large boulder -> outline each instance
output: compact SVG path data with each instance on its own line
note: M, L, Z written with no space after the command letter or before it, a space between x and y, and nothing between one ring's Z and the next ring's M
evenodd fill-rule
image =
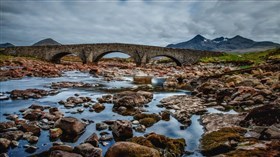
M201 151L203 155L208 156L212 156L217 155L222 153L226 153L231 151L235 149L238 144L238 142L241 142L246 131L246 130L239 127L232 127L230 128L221 128L220 130L209 133L204 135L201 140Z
M181 156L183 155L185 151L184 150L186 145L185 143L185 139L182 138L176 139L169 138L163 135L161 135L154 133L149 133L151 134L146 134L145 137L139 136L141 137L134 137L129 140L129 141L152 148L156 149L161 152L162 155L164 156L168 156L172 154L175 156Z
M84 157L102 157L102 149L100 148L95 147L88 143L84 143L84 144L79 145L74 148L74 152L75 152L82 155Z
M155 149L140 145L135 143L129 142L118 142L113 145L113 146L109 148L105 155L105 157L160 157L160 153Z
M241 126L248 126L252 125L261 126L269 126L280 122L280 106L278 105L266 105L261 107L255 108L249 112L249 113L240 123Z
M116 141L119 141L128 139L133 137L132 123L130 121L124 120L116 120L113 125L112 128L113 135Z
M82 155L75 153L68 152L60 150L55 150L51 152L49 156L52 157L84 157Z
M6 152L9 147L11 143L11 141L5 138L0 138L0 153Z
M78 135L84 132L85 128L86 128L86 124L80 120L76 118L72 117L65 117L61 119L57 122L56 127L61 128L63 131L63 133L68 134Z

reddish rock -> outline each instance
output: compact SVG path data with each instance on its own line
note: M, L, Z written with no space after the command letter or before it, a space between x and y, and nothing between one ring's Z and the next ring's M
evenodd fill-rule
M39 135L40 135L41 130L39 126L34 123L24 123L26 124L22 124L21 127L22 131L27 132L32 132L33 134L38 136Z
M118 141L125 140L130 138L133 137L133 133L132 126L131 122L126 120L118 120L116 121L115 121L112 127L112 132L115 140Z
M52 139L56 139L62 135L63 131L59 128L53 128L55 129L50 129L49 132L51 140Z
M86 124L79 120L73 117L65 117L61 119L60 119L58 123L57 121L56 127L61 128L63 131L63 133L68 134L72 134L77 135L83 133L86 127Z
M85 141L85 143L89 143L95 147L98 147L99 140L98 139L98 135L95 133L92 134L92 135L88 137Z

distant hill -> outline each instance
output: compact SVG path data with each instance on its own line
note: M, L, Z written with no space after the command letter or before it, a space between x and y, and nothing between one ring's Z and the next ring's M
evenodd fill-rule
M261 51L273 48L280 47L280 44L275 43L268 41L257 42L250 39L245 38L239 35L236 36L232 38L221 37L213 39L213 40L208 39L200 35L196 35L195 37L188 41L175 44L166 45L168 46L166 47L173 48L189 49L204 50L212 51L231 52L246 52Z
M14 47L16 45L14 45L10 43L2 43L4 44L0 44L0 48Z
M44 39L40 41L39 41L32 45L33 46L39 46L54 45L63 45L58 42L50 38L46 38L48 39Z

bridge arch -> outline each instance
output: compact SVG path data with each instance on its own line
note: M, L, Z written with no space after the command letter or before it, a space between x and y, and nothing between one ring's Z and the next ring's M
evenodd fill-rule
M73 55L77 56L81 59L83 63L86 63L86 61L85 57L78 53L77 55L77 53L67 52L61 52L57 53L51 57L51 62L57 63L61 63L61 59L66 56L69 55Z
M122 53L127 55L131 57L136 65L140 65L140 59L138 58L137 57L134 53L132 53L125 51L113 50L109 50L111 51L106 51L93 56L93 63L98 64L98 61L104 57L105 55L113 53Z
M182 66L182 64L179 60L174 57L169 55L163 55L165 54L161 55L158 55L150 56L148 60L147 59L147 63L152 59L156 57L166 57L170 59L175 62L177 66Z

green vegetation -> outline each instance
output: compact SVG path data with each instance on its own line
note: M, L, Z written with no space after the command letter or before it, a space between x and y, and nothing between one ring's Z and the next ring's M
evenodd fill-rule
M246 130L238 127L234 127L230 128L229 127L227 128L221 128L220 130L212 132L203 136L201 140L202 155L203 154L207 156L211 156L216 155L221 153L225 153L230 151L234 149L234 146L229 145L231 144L226 144L231 140L233 140L239 142L243 141L243 139L242 135L245 134Z
M81 57L76 56L68 55L63 57L62 56L61 61L70 62L81 62L83 61L79 58Z
M242 54L232 53L227 53L221 56L215 57L206 57L201 59L200 61L206 63L210 62L215 63L225 62L234 63L243 63L243 65L249 65L253 64L255 65L263 63L268 59L280 59L280 48L276 49L274 49L258 52L254 52Z
M9 61L15 61L21 58L25 59L36 60L40 60L36 58L31 56L22 57L14 56L10 55L0 54L0 62Z
M0 54L0 61L4 61L9 60L15 57L7 55Z

